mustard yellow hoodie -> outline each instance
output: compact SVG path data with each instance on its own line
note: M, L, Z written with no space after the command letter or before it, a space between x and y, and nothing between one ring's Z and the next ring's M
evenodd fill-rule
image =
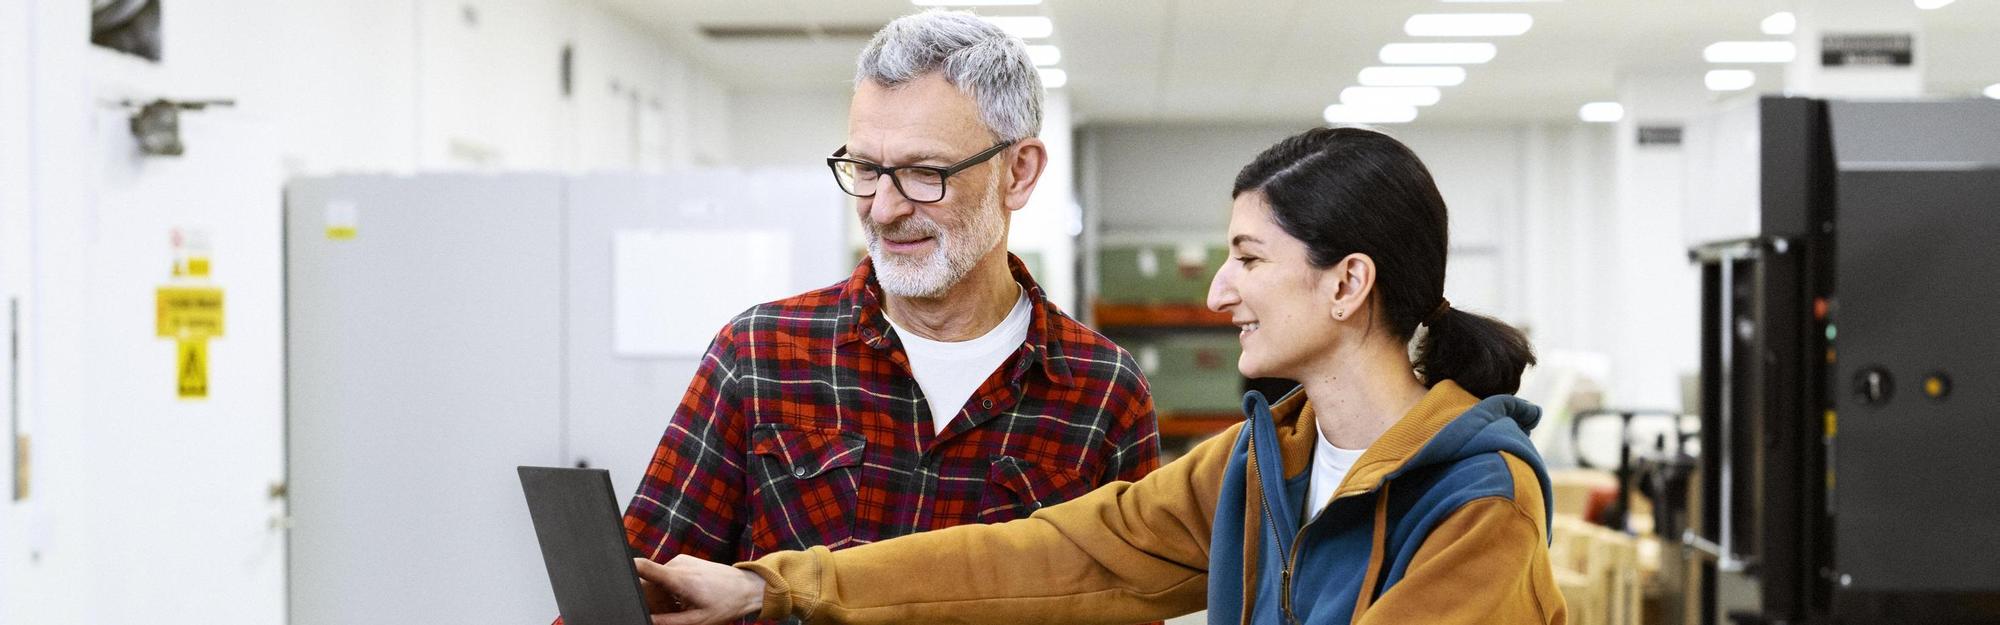
M1566 611L1548 565L1547 477L1526 435L1540 415L1536 407L1508 395L1479 400L1448 380L1439 383L1356 462L1326 508L1308 521L1301 514L1315 439L1312 408L1298 392L1270 407L1256 392L1246 397L1246 420L1135 483L1116 483L1010 523L954 527L835 552L823 548L779 553L737 566L760 574L768 584L762 618L797 616L815 623L1136 623L1208 609L1210 623L1564 623Z

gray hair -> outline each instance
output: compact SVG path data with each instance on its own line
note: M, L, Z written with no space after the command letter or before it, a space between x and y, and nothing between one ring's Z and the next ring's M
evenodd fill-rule
M869 81L891 88L935 72L976 102L980 117L987 127L1002 140L1017 140L1038 135L1041 124L1043 90L1040 75L1021 40L969 12L936 9L895 19L876 34L858 58L854 84L857 89Z

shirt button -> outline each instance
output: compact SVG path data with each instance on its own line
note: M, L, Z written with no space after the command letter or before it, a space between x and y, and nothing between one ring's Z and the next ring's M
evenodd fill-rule
M993 401L990 399L984 399L981 403L982 408L990 410L993 406Z
M802 478L806 476L808 472L806 468L800 467L802 468L796 468L793 473L795 477Z
M1044 505L1038 501L1031 504L1031 510L1040 510Z

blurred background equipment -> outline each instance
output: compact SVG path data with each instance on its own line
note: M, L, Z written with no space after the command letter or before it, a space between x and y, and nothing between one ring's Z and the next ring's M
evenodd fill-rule
M1689 198L1711 210L1749 212L1746 230L1696 244L1691 254L1703 273L1702 455L1696 521L1683 540L1700 554L1690 623L2000 622L2000 561L1990 556L2000 537L2000 464L1990 460L2000 438L1990 416L2000 401L2000 321L1989 309L2000 297L2000 256L1992 253L1991 236L2000 231L2000 101L1833 101L1767 97L1717 114L1691 127L1691 149L1727 156L1707 161L1710 195ZM1742 149L1745 129L1756 141Z

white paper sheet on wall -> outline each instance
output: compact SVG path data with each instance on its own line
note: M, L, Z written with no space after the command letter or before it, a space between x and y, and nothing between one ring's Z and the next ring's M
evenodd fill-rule
M615 233L613 267L614 354L629 357L689 357L702 355L716 333L731 317L757 304L791 295L791 237L787 232L773 231L624 230Z

